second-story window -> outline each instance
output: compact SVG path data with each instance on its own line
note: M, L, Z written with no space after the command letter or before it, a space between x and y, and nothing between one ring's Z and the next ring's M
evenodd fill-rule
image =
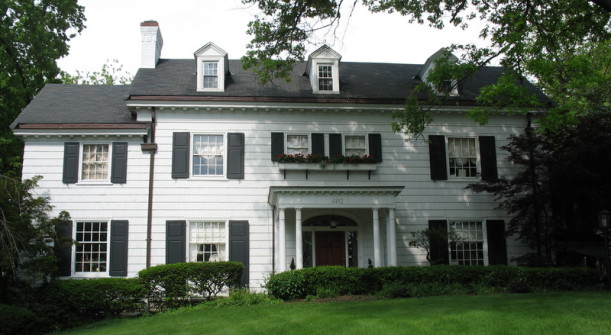
M218 88L218 62L214 61L216 62L203 62L203 74L204 78L203 84L204 88Z
M477 158L476 143L474 138L448 138L448 148L449 168L450 176L457 177L468 177L473 178L477 177Z
M332 66L330 65L319 65L318 68L318 72L319 90L322 91L333 91L333 85Z
M362 156L366 154L367 150L366 140L364 135L345 135L345 156Z
M194 176L222 176L224 172L224 144L223 135L193 135L193 167L192 171Z
M295 154L300 154L307 155L309 152L309 142L308 135L287 135L287 149L286 153L294 155Z
M92 181L107 180L109 175L109 144L85 144L81 147L83 148L82 159L81 180L86 181Z

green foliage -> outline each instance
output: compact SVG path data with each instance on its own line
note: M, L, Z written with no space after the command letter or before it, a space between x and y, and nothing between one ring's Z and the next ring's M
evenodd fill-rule
M243 306L260 305L264 305L279 304L284 302L280 299L274 298L269 295L265 293L250 292L249 289L234 289L229 291L229 296L225 298L218 298L207 303L206 306L225 307L231 306L232 307Z
M228 287L230 288L239 286L240 277L243 269L243 264L238 262L212 262L210 263L180 263L154 266L139 272L138 276L148 293L149 301L157 306L157 308L162 309L167 307L174 308L187 304L193 293L197 294L206 299L214 298L223 288Z
M12 335L23 334L34 334L41 333L40 329L38 329L36 324L37 318L33 312L25 308L18 307L0 304L0 334Z
M88 72L89 71L83 72L77 70L75 76L63 71L59 75L59 79L65 84L94 85L129 85L133 78L129 73L125 73L122 65L115 58L111 61L107 61L107 63L103 65L100 71Z
M434 267L385 267L366 269L339 267L325 267L309 268L275 274L270 277L266 285L269 294L279 299L288 300L304 298L308 296L329 297L358 294L379 295L390 297L422 296L500 292L518 290L517 282L521 282L530 289L571 289L595 287L599 282L597 271L578 268L528 268L501 266L478 267L452 266L436 266Z
M72 0L48 1L26 0L7 0L0 3L0 24L0 112L0 170L0 174L19 174L22 151L22 144L12 133L8 126L46 83L54 81L60 71L57 65L56 60L68 54L68 41L84 28L84 8Z
M434 229L428 228L421 231L411 232L413 239L409 241L409 246L418 248L426 251L426 258L429 264L433 265L430 257L431 253L432 246L436 244L439 241L443 241L444 244L449 242L454 243L460 241L461 239L453 229L448 230L444 229Z

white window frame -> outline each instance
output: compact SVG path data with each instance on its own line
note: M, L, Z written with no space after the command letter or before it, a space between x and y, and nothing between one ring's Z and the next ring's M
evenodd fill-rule
M312 138L311 133L285 133L284 140L284 152L288 155L289 155L288 151L289 147L288 144L288 140L289 136L307 136L307 140L308 144L307 152L304 155L304 156L312 153ZM290 155L294 155L296 154L292 154Z
M473 136L445 136L446 162L446 168L448 179L453 180L467 180L471 181L481 179L481 162L479 142L477 137ZM450 139L466 139L473 140L475 144L476 164L476 176L455 176L450 173Z
M334 77L333 64L329 63L317 63L316 69L317 73L316 72L318 83L318 91L321 92L333 92L334 90ZM331 80L331 89L322 89L321 86L321 79ZM321 67L328 67L329 69L330 76L326 77L323 77L319 74L321 74Z
M346 137L355 137L359 136L364 138L365 146L365 151L364 155L369 155L370 150L369 147L368 134L358 133L342 133L342 153L344 156L348 156L346 152L347 146L347 145Z
M220 68L218 60L203 60L202 63L202 74L201 72L203 82L202 83L203 89L206 90L215 90L219 88L219 82L220 84L219 76L219 72ZM206 75L206 64L208 63L217 65L216 66L216 75L212 76L213 75ZM216 79L216 86L212 87L206 87L206 82L205 78L207 77L215 77Z
M482 228L482 238L483 266L489 266L488 247L486 221L485 219L475 218L454 218L447 220L447 227L448 233L452 228L452 223L456 223L461 222L463 223L468 222L473 222L480 223ZM448 239L448 258L450 265L460 265L458 264L452 264L452 256L451 243ZM465 266L472 266L474 265L462 265ZM480 265L475 265L476 266Z
M77 272L77 245L73 243L71 250L71 270L72 276L86 278L109 277L110 257L111 249L110 251L111 228L111 219L73 219L72 222L73 227L72 238L73 240L78 242L77 239L77 231L78 223L106 223L107 227L106 234L106 271L99 271Z
M113 147L112 142L84 142L80 143L79 154L78 179L78 183L89 184L106 184L111 182L112 166L112 151ZM84 147L88 145L108 145L108 165L107 177L104 179L83 179L83 165Z
M217 244L224 243L224 253L223 257L218 259L218 261L229 261L229 220L225 219L193 219L191 220L187 220L187 234L186 253L188 262L197 262L197 260L193 261L192 259L191 244L195 244L191 242L192 238L191 233L191 225L199 223L222 223L224 226L224 237L223 242L214 243L201 243L204 244ZM195 259L197 256L195 254Z
M198 132L190 134L190 157L189 162L190 166L189 168L191 177L195 178L210 179L226 179L227 163L227 133L205 133ZM223 169L222 174L218 175L198 175L194 174L194 158L195 154L194 149L195 149L194 142L195 137L200 135L205 136L223 136Z

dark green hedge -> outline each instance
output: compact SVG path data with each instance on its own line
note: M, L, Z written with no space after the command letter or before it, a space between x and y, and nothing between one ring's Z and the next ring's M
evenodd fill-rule
M13 334L36 334L41 333L38 328L38 320L34 312L24 308L0 304L0 334L12 335Z
M309 268L272 275L265 286L272 296L286 300L304 298L309 295L329 294L334 295L357 294L375 294L390 286L424 286L428 285L447 286L503 288L510 292L518 292L530 289L545 289L564 290L594 287L599 283L598 274L595 270L589 270L581 268L531 268L507 266L470 267L458 266L435 266L431 267L385 267L365 269L338 267L325 267Z
M155 305L154 307L158 309L163 309L167 307L178 307L186 304L194 293L206 299L214 298L224 287L235 287L239 285L240 278L243 268L243 264L239 262L213 262L209 263L180 263L156 266L140 271L138 277L148 294L149 302Z

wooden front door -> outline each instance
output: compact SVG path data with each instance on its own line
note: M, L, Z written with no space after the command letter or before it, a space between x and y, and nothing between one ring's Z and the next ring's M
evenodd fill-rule
M345 245L345 232L329 231L318 231L315 236L316 250L316 266L335 265L346 266Z

